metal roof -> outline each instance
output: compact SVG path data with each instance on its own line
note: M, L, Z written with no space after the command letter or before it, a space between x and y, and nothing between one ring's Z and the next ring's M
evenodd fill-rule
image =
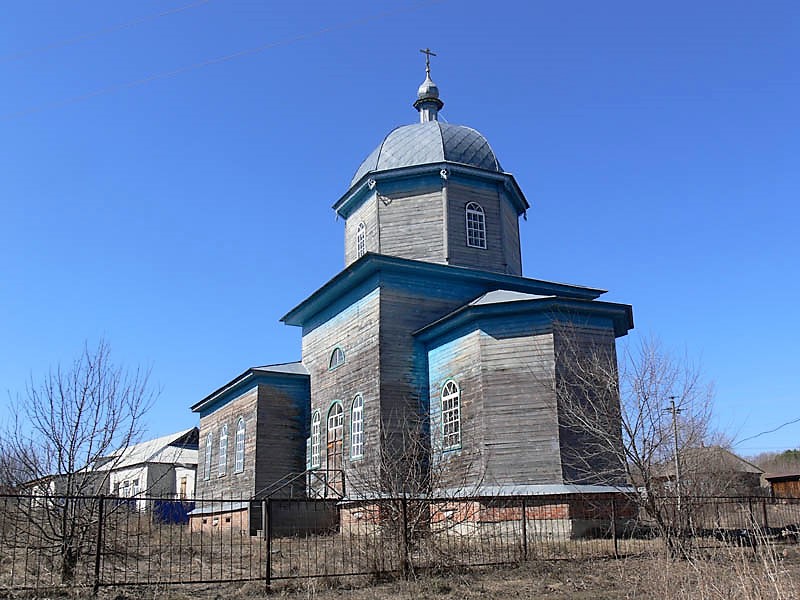
M477 298L468 304L475 306L492 304L533 300L556 297L552 295L541 295L500 289L488 292Z
M495 172L503 172L498 160L485 137L475 130L466 126L444 123L437 121L429 121L399 127L391 131L363 162L356 172L350 185L356 184L366 173L432 163L449 162L467 165Z
M197 428L190 428L182 431L129 446L110 455L108 461L94 469L95 471L114 470L141 464L148 463L186 464L196 465L198 461L198 450L181 445L182 441L190 435Z

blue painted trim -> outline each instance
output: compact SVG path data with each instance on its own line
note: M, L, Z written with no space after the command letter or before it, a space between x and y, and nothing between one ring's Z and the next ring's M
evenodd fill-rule
M330 280L305 300L282 317L281 321L289 325L303 326L347 293L374 276L380 275L374 285L380 285L381 279L393 275L400 275L415 280L420 290L428 288L431 282L441 283L469 284L485 291L501 289L544 295L556 295L561 297L592 300L603 294L605 290L538 280L462 267L458 267L377 254L368 252Z
M475 322L479 319L550 313L554 320L559 314L604 317L613 323L615 337L625 336L633 326L632 307L629 305L592 300L557 298L542 298L481 305L465 305L442 318L418 330L412 334L419 340L428 344L456 329Z
M349 189L332 207L337 214L346 219L373 193L368 184L371 179L379 184L405 179L411 179L423 177L433 174L437 176L444 167L448 170L450 180L463 178L484 181L490 181L503 184L507 194L518 215L525 213L531 207L524 194L511 173L492 171L447 161L425 164L379 171L367 172L356 182Z

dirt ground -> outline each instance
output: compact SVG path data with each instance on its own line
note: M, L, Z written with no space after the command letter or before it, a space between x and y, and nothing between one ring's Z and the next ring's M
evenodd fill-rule
M587 561L555 561L525 564L521 566L439 574L425 574L412 581L395 580L382 582L364 578L327 580L316 579L275 582L268 592L262 583L214 585L209 586L103 590L99 597L109 600L248 600L258 598L274 598L330 600L449 600L534 598L544 600L660 600L665 599L708 600L791 600L800 597L800 558L796 555L763 558L746 552L723 558L717 557L697 561L669 560L662 557Z

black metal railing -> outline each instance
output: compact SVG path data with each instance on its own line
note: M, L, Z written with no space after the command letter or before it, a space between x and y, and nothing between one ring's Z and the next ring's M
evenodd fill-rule
M604 495L449 498L200 498L196 499L34 496L0 495L0 591L34 589L221 582L283 579L385 574L408 576L421 571L544 560L626 556L663 551L665 536L681 542L683 550L723 548L757 549L797 543L800 536L800 499L682 497L681 513L672 499L664 499L661 524L623 494Z

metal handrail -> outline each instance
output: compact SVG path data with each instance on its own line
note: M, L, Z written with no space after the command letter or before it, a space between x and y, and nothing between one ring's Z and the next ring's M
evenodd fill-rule
M307 478L306 485L306 489L310 488L311 480L313 478L322 483L324 487L325 491L324 497L328 497L328 491L332 492L331 496L339 498L344 497L345 487L345 477L344 470L340 469L309 469L302 472L291 472L285 475L280 479L258 491L251 498L251 500L269 498L296 482L302 477ZM341 477L342 485L341 491L332 486L330 482L329 473L339 473Z

